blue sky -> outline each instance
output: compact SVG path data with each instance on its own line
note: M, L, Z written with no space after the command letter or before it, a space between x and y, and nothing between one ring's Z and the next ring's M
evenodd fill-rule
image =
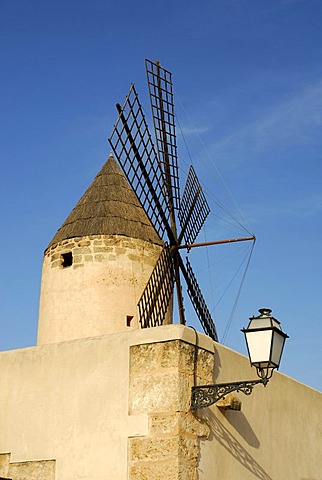
M206 191L212 212L200 236L200 241L245 235L243 231L229 225L217 202L223 203L237 220L241 220L240 210L257 238L250 266L233 317L232 313L244 266L238 270L250 247L246 244L213 247L191 254L191 260L222 338L231 321L225 344L245 354L245 346L240 330L260 307L270 307L290 337L285 348L281 371L315 388L322 388L322 333L321 310L322 258L320 251L322 200L321 178L322 126L322 5L320 0L282 0L170 1L92 1L2 0L0 5L1 77L1 208L2 220L1 251L2 255L0 337L0 350L35 345L42 257L44 249L103 164L110 150L107 140L116 119L115 102L122 103L131 82L135 83L148 113L148 102L143 58L157 59L173 73L178 121L178 140L182 182L191 160ZM187 301L187 317L190 324L197 326ZM218 302L237 271L237 277L220 302Z

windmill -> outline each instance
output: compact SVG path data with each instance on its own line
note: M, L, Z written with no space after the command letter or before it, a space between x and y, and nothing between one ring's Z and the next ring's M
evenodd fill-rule
M163 323L176 287L180 324L186 324L184 311L182 289L182 276L186 284L189 297L204 330L214 341L218 341L216 328L188 258L184 262L179 251L185 248L189 251L192 247L204 245L194 243L210 211L209 207L194 169L190 166L182 196L180 194L173 91L172 74L158 63L147 60L145 62L156 143L155 147L134 84L132 84L123 105L117 104L118 118L109 139L110 145L129 183L136 194L143 208L160 237L164 240L164 246L156 265L138 303L139 321L142 328L157 326ZM254 236L241 239L221 240L206 244L226 243L234 241L254 240Z

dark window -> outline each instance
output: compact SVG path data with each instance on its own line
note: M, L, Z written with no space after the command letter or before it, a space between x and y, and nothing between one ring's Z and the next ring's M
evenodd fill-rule
M131 326L131 322L133 318L133 316L127 315L126 318L126 324L129 328Z
M68 253L63 253L61 256L61 264L63 268L71 266L73 262L72 252L66 252Z

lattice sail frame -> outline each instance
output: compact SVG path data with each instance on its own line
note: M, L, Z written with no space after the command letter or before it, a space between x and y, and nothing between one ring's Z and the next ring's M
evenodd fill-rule
M175 209L180 209L180 191L178 167L177 147L176 142L175 117L173 89L171 72L160 66L158 62L154 63L146 59L145 61L149 93L155 133L157 148L161 165L165 178L166 188L173 200L173 205ZM167 173L167 168L169 169L168 174Z
M139 321L142 328L162 325L162 324L167 312L173 292L174 284L174 273L172 257L168 245L165 245L162 251L145 289L138 303Z
M206 334L210 336L213 340L218 341L218 337L216 329L209 310L204 299L188 258L186 258L187 272L189 279L187 282L188 290L188 294L197 314L201 324Z
M189 261L185 269L179 251L182 238L189 244L195 240L210 211L196 175L192 166L189 171L181 205L180 196L172 85L171 73L164 69L159 64L146 60L146 67L158 153L157 155L137 93L133 83L122 107L117 103L119 116L109 139L112 149L124 173L152 224L162 239L166 231L169 243L165 245L138 304L139 321L142 328L162 325L168 310L176 280L179 311L184 311L179 270L181 271L186 281L188 294L204 330L213 340L218 341L216 329ZM177 235L175 208L181 224L181 234Z
M163 175L158 162L157 156L144 114L134 85L133 83L122 107L117 107L120 114L111 134L109 141L114 153L120 164L126 177L137 196L142 206L161 238L163 237L169 218L168 202L165 192Z
M192 244L196 239L210 212L210 209L203 192L196 174L193 167L190 166L178 215L182 231L181 235L184 239L186 244Z

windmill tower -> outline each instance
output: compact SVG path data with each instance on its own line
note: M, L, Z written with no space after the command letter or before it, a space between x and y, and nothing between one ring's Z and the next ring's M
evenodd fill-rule
M163 242L156 232L113 157L111 155L101 170L46 248L43 261L39 315L38 328L38 344L42 344L119 332L132 328L138 328L136 305L156 263L162 249Z

